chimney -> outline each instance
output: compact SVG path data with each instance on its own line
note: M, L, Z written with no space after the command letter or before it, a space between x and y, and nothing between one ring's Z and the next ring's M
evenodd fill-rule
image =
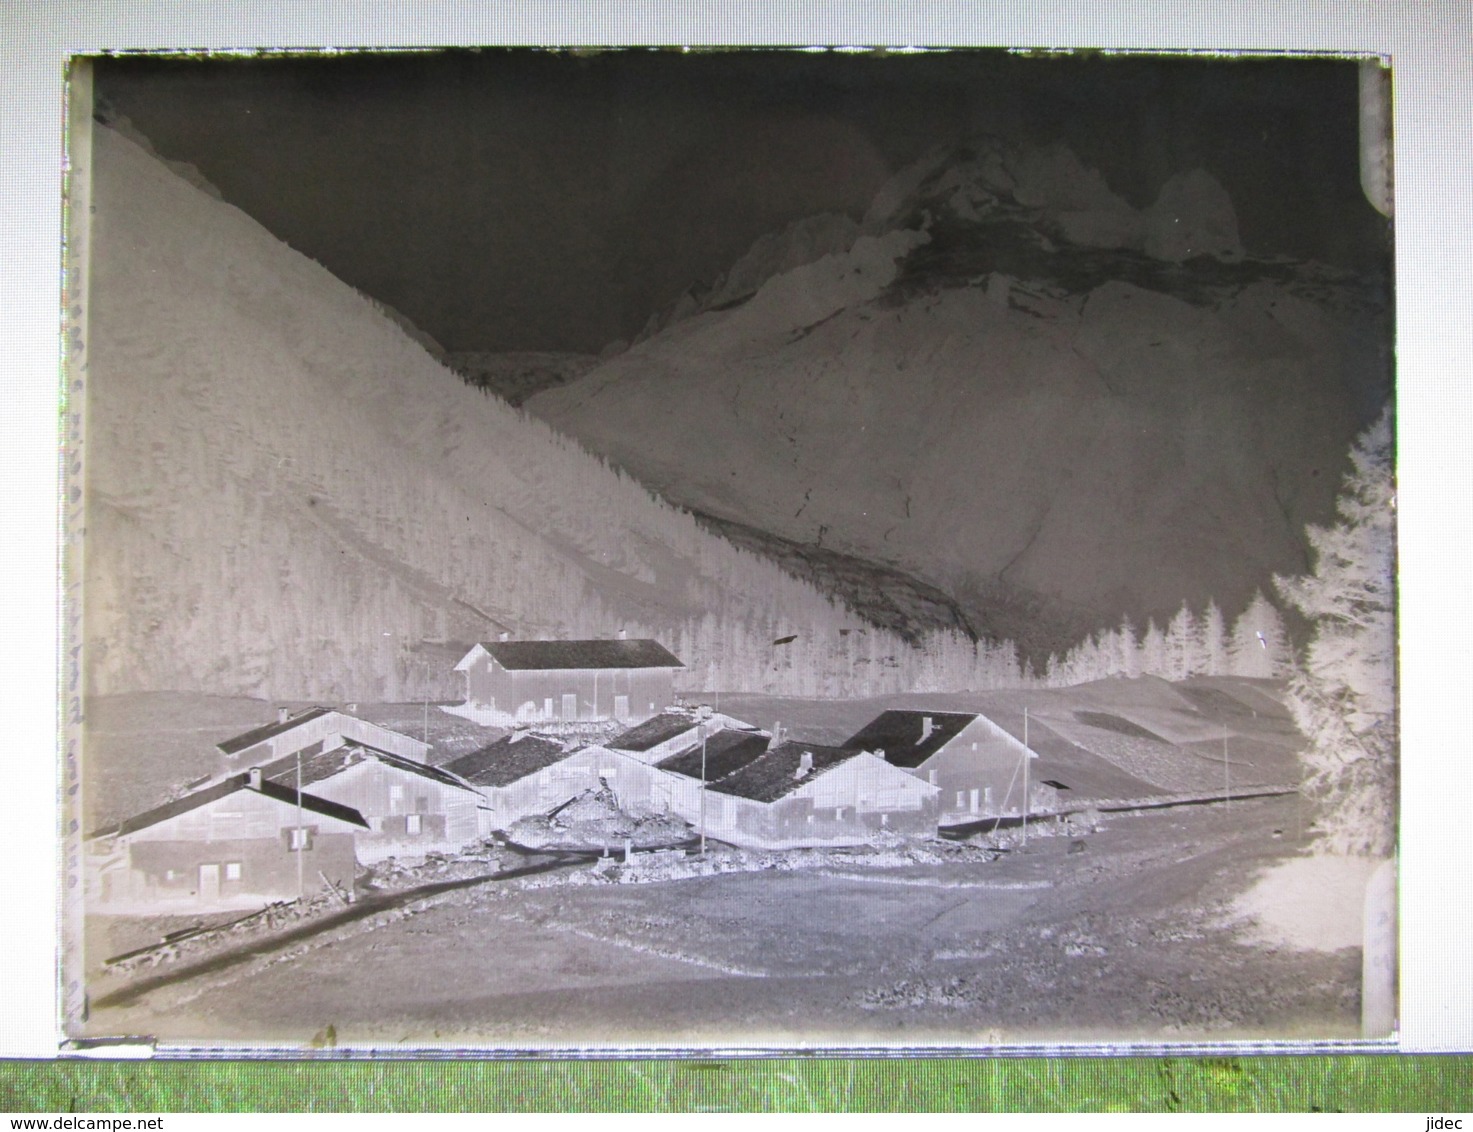
M260 790L262 786L262 771L260 767L253 767L249 769L248 778L250 788L256 790Z
M283 706L277 708L277 724L285 724L290 720L291 713L289 708Z
M499 633L499 640L504 643L510 639L510 635L508 631L503 631Z
M618 631L617 638L620 640L627 640L627 630L622 628Z
M773 750L780 746L783 741L781 723L775 720L767 750Z
M918 744L923 743L931 736L934 731L933 716L923 716L921 734L917 742Z
M800 755L800 759L795 773L795 777L800 779L807 776L813 770L813 755L810 751L805 751Z

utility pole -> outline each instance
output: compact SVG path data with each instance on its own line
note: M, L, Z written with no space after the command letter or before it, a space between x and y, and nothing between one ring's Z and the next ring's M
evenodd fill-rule
M700 835L700 855L704 857L706 850L706 823L705 819L706 809L707 747L710 714L709 709L701 709L703 718L700 725L702 757L701 766L700 821L699 825Z
M304 866L303 851L305 843L305 832L302 813L302 756L300 748L296 753L296 812L297 826L294 839L296 844L298 901L302 901L304 894L304 885L303 870Z
M1024 748L1023 805L1022 828L1022 843L1026 848L1027 842L1029 808L1030 810L1029 765L1031 758L1031 749L1029 745L1029 716L1028 709L1025 705L1024 714Z

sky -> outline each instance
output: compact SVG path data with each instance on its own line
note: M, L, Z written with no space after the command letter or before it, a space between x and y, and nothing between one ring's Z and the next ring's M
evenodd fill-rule
M710 284L760 236L805 216L832 210L859 218L884 180L929 149L981 131L1023 145L1063 141L1134 206L1148 206L1167 177L1200 165L1229 188L1249 253L1319 259L1368 272L1384 268L1389 230L1358 188L1356 63L1330 58L1218 59L1163 56L1025 56L978 50L905 54L647 50L580 53L500 49L269 57L112 56L96 60L96 112L106 120L122 115L167 159L190 162L233 204L344 280L395 308L451 351L549 350L594 353L637 334L650 315L694 284Z

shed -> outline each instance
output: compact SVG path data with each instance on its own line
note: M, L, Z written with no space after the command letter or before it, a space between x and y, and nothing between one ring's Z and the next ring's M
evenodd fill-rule
M354 838L369 826L358 810L315 794L297 791L249 773L233 776L94 833L87 841L88 906L98 911L160 914L208 909L260 907L269 902L316 895L330 885L345 894L352 894L356 869Z
M674 701L673 674L685 666L661 644L651 639L619 639L611 640L507 641L475 644L454 668L466 677L466 700L459 712L484 724L536 723L565 724L612 721L635 725L660 713Z
M882 831L933 837L937 829L939 788L866 751L789 741L773 748L706 788L705 828L708 835L743 847L781 849L804 846L860 844Z

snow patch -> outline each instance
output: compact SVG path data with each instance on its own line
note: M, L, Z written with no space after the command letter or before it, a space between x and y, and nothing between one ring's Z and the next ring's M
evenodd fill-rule
M1373 858L1326 855L1292 858L1265 871L1250 890L1238 898L1232 906L1232 919L1246 921L1246 933L1250 941L1264 945L1327 952L1363 945L1363 901L1370 875L1381 862Z

